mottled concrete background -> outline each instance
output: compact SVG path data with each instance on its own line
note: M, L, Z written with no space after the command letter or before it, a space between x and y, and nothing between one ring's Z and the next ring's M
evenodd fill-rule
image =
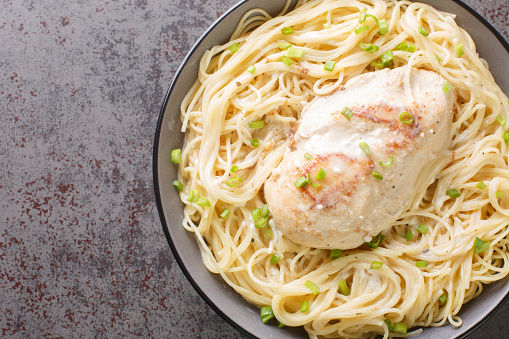
M243 337L212 311L194 291L176 264L163 235L154 202L151 169L152 142L159 110L166 90L178 66L193 43L214 20L237 1L233 0L171 0L157 1L137 0L115 1L83 0L2 0L0 6L0 337L31 338L82 337L104 337L238 338ZM507 0L467 0L509 40L509 4ZM471 338L507 337L509 323L505 319L509 309L507 304Z

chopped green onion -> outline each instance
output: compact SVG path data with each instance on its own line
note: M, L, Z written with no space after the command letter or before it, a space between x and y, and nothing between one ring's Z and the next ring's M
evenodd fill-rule
M305 313L309 311L310 309L308 300L305 300L301 302L300 312L303 313Z
M403 42L399 44L396 47L396 49L400 51L403 50L407 50L408 46L409 45L405 42Z
M197 199L196 199L195 203L202 207L210 207L211 205L210 201L205 197L201 197Z
M455 189L450 189L446 191L446 194L450 196L452 198L456 198L461 196L461 193L459 192Z
M256 70L255 66L251 65L247 70L249 73L254 74L254 73Z
M498 123L502 126L504 126L506 124L506 120L500 116L499 115L496 119Z
M373 59L370 63L370 66L376 67L380 69L386 68L385 67L385 65L381 62L374 60Z
M255 221L255 225L254 223L255 228L263 228L267 226L269 218L267 217L260 217L259 219Z
M278 264L278 263L280 259L280 255L276 253L274 254L273 255L270 260L271 263L275 265Z
M301 48L289 47L287 51L287 52L286 56L290 58L300 58L304 55L305 51L305 49Z
M417 46L413 44L408 44L408 46L407 51L411 53L415 52L417 50Z
M382 35L383 35L389 32L388 23L387 25L386 19L382 19L378 21L379 30L379 34Z
M249 128L256 129L260 129L264 127L265 125L265 124L264 120L259 120L255 121L250 121L249 124Z
M251 213L253 220L254 221L255 221L260 218L261 214L261 212L260 208L256 208L256 209L251 212Z
M263 323L267 323L270 319L274 318L274 314L271 306L266 306L261 309L261 321L262 319Z
M373 261L371 264L370 269L379 269L383 266L383 262L377 261Z
M380 234L379 234L374 237L373 237L371 242L365 242L365 244L369 246L371 249L375 249L376 248L381 244L385 237L384 235Z
M267 217L268 216L270 212L269 208L267 204L264 204L264 205L261 210L261 214L263 217Z
M445 304L446 303L448 299L446 294L444 292L439 298L439 300L441 304Z
M429 229L430 228L425 225L426 224L423 224L419 225L419 227L417 227L416 231L422 234L426 234Z
M348 107L344 107L341 111L341 115L342 114L348 119L350 119L353 114L353 113Z
M324 23L323 26L324 29L330 29L331 27L329 23Z
M276 319L276 324L277 324L279 328L284 328L285 326L285 325Z
M464 51L463 44L461 44L457 46L456 45L455 50L456 56L458 57L462 56L465 52Z
M294 182L294 185L298 188L305 188L309 183L308 179L304 176L302 176Z
M443 92L446 94L448 93L451 88L451 84L450 86L449 82L445 82L447 83L442 87Z
M260 143L260 141L258 139L254 138L250 140L250 144L254 147L258 147Z
M393 331L397 333L403 334L407 334L407 325L405 323L399 322L394 324L394 328Z
M327 173L327 170L326 170L322 168L320 168L320 169L315 176L316 179L323 180L325 177Z
M199 195L198 191L195 189L191 189L188 196L187 201L192 202L196 201L198 199Z
M231 54L233 54L239 50L239 44L237 43L235 43L231 45L230 48Z
M173 182L173 186L179 191L183 191L183 183L178 180L174 180Z
M379 47L376 45L369 43L361 43L363 42L359 43L360 48L369 53L373 53L379 50Z
M181 149L173 149L171 152L171 160L170 158L171 163L176 164L178 164L182 162L181 155L182 152Z
M428 261L416 261L416 267L427 267Z
M394 55L392 50L388 50L388 51L384 53L381 57L381 61L386 67L390 66L391 63L394 58Z
M342 249L333 249L335 250L331 250L330 254L329 259L334 260L340 258L342 254Z
M481 190L483 190L488 187L487 186L483 181L481 181L477 183L476 186L478 188Z
M375 179L379 180L383 180L383 176L379 173L374 171L373 174L372 174Z
M340 293L346 296L350 295L351 292L349 287L345 280L343 280L339 282L339 287Z
M379 161L379 165L383 166L384 167L388 167L393 165L394 158L393 155L390 155L390 161L386 164L384 164L382 160Z
M285 27L281 29L281 32L286 35L292 34L293 32L293 31L292 27Z
M265 230L265 235L267 236L271 239L275 238L274 237L274 235L272 229L268 228L269 229Z
M236 165L232 165L231 169L230 170L231 173L236 173L238 170L238 166Z
M503 136L503 140L507 142L505 143L508 143L509 145L509 132L505 131L507 132L504 132Z
M439 64L441 64L441 58L437 55L435 55L436 59Z
M306 160L310 160L314 157L309 153L305 153L304 156L304 158L308 159Z
M335 67L336 62L334 61L326 61L324 65L324 70L329 71L333 71Z
M368 157L370 154L370 150L369 145L365 142L361 142L360 141L359 146Z
M411 230L408 230L405 234L405 238L407 242L409 242L413 236L413 234Z
M428 32L423 26L419 26L418 31L420 34L427 37L428 36Z
M312 185L313 187L317 187L321 185L322 184L316 183L316 184L311 181L310 175L308 172L307 177L308 183Z
M225 219L229 214L230 212L226 207L220 215L220 218Z
M379 23L379 21L376 16L375 16L371 14L366 14L366 18L368 17L372 17L375 21L378 25Z
M278 42L278 47L282 50L288 49L288 48L292 46L290 43L286 42Z
M356 29L355 29L354 33L355 31L355 34L358 34L363 32L369 30L369 26L367 25L360 27Z
M290 66L291 66L292 62L292 60L286 56L282 56L281 60L285 65Z
M414 119L412 115L409 113L405 111L404 111L400 113L400 115L399 120L404 123L409 124L413 123Z
M389 330L392 331L394 330L394 326L392 325L392 321L389 319L385 319L384 321L386 324Z
M362 24L366 19L366 10L367 9L363 8L360 13L359 19L359 23Z
M236 176L226 181L226 185L230 187L234 187L240 185L242 183L242 179L238 176Z
M499 198L505 197L504 196L504 192L498 191L496 193L496 197Z
M483 241L478 237L476 237L474 241L474 253L476 254L481 253L489 249L489 246L490 242L488 241Z
M316 284L309 280L305 280L307 281L303 284L312 291L314 295L317 295L320 291L319 287Z

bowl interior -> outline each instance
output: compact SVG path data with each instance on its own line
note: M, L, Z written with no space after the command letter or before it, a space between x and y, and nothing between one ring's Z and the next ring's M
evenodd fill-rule
M158 122L155 139L153 165L156 200L164 232L175 257L184 273L193 286L212 308L235 327L248 336L266 338L309 338L302 328L286 328L282 330L274 326L267 326L260 321L259 310L248 303L222 280L220 276L209 272L204 266L194 235L182 228L183 206L172 185L172 181L177 178L177 168L169 163L171 149L183 147L184 134L180 132L180 103L196 79L199 61L204 51L214 45L227 42L242 16L252 8L262 8L272 15L277 15L284 6L285 0L248 0L240 3L227 12L212 25L198 41L186 57L175 76L165 98ZM456 22L468 31L476 43L478 54L487 61L496 81L505 93L509 93L509 45L480 15L456 0L424 0L420 1L429 4L440 10L457 14ZM463 306L460 314L464 324L458 328L448 325L437 328L426 328L418 338L452 338L464 336L478 326L504 299L509 291L508 276L506 278L485 287L482 297L475 299Z

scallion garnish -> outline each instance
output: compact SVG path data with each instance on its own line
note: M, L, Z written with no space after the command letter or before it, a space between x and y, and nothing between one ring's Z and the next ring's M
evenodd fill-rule
M308 177L302 176L294 182L294 185L298 188L305 188L309 183L309 182L307 178Z
M309 153L305 153L304 156L304 158L308 159L306 160L310 160L314 157Z
M260 208L256 208L256 209L251 212L251 213L253 220L254 221L255 221L260 218L261 214L261 212Z
M288 49L288 48L292 46L290 43L286 42L278 42L278 47L282 50Z
M316 183L316 184L312 182L311 178L309 173L308 172L307 177L308 183L314 187L317 187L321 185L320 183Z
M174 180L173 182L173 186L179 191L183 191L183 183L178 180Z
M229 214L230 212L226 207L220 215L220 218L225 219Z
M192 202L196 201L198 199L199 195L198 191L195 189L191 189L188 196L187 201Z
M505 197L504 196L504 192L498 191L496 193L496 197L499 198Z
M286 56L282 56L281 60L285 65L290 66L291 66L292 62L292 60Z
M396 49L400 51L403 50L407 50L408 46L409 45L405 42L403 42L399 44L396 47Z
M230 48L231 54L233 54L239 50L239 44L237 43L235 43L231 45Z
M353 114L353 113L348 107L344 107L341 111L341 114L345 116L348 119L350 119Z
M497 122L502 126L504 126L506 124L506 120L503 118L501 117L503 116L498 116L496 119Z
M371 249L375 249L376 248L381 244L385 237L384 235L380 234L379 234L372 238L371 242L365 242L365 244L369 246Z
M320 291L319 287L316 284L309 280L306 280L306 282L304 284L307 288L311 290L314 295L317 295Z
M326 61L324 65L324 70L329 71L333 71L335 67L336 62L334 61Z
M249 128L256 129L260 129L264 127L265 125L265 124L264 120L259 120L255 121L250 121L249 124Z
M411 53L415 52L417 50L417 46L413 44L408 44L408 46L407 51Z
M170 159L171 163L176 164L178 164L182 162L181 155L182 152L181 149L173 149L171 152L171 157Z
M210 201L205 197L201 197L197 199L196 198L195 203L202 207L210 207L211 205Z
M361 142L360 141L359 146L366 155L369 156L370 154L370 150L369 145L365 142Z
M341 280L338 285L340 293L346 296L350 295L351 292L349 287L345 280Z
M267 217L261 217L256 220L254 224L255 228L263 228L267 226L269 218Z
M271 263L275 265L278 264L278 263L280 259L280 255L276 253L274 254L273 254L270 260Z
M384 65L386 67L390 66L394 58L394 55L392 50L388 50L388 51L384 53L381 57L381 61Z
M442 88L442 89L445 95L446 94L447 94L451 88L451 84L450 86L449 82L446 82Z
M455 189L448 189L446 192L446 194L450 196L452 198L457 198L461 196L461 193L459 192Z
M457 46L456 45L455 50L456 56L458 57L462 56L465 52L464 51L463 44L461 44Z
M411 230L408 230L405 234L405 238L407 242L409 242L413 236L413 234Z
M260 143L260 141L258 139L254 138L250 140L250 144L254 147L258 147Z
M423 26L419 26L418 31L420 34L427 37L428 36L428 32Z
M504 132L503 136L503 140L508 144L509 144L509 132L505 131L507 132Z
M271 306L266 306L261 309L261 321L262 319L263 323L267 323L270 319L274 318L274 314Z
M283 328L286 326L278 320L276 318L276 323L279 328Z
M446 294L444 293L439 297L438 301L439 300L441 304L445 304L446 303L448 299Z
M329 23L324 23L323 26L324 29L330 29L331 27Z
M388 167L393 165L394 158L393 155L390 155L390 159L388 163L386 164L384 164L382 160L379 161L379 165L383 166L384 167Z
M386 19L382 19L378 21L379 30L379 34L382 35L383 35L389 32L388 23L387 25Z
M285 27L281 29L281 32L286 35L289 35L293 33L293 31L292 27Z
M234 187L240 185L242 183L242 179L238 176L236 176L226 181L226 185L230 187Z
M367 25L365 25L363 26L356 29L355 29L354 33L355 31L355 34L359 34L365 31L369 30L369 26Z
M474 253L476 254L481 253L489 249L489 246L490 242L488 241L483 241L478 237L476 237L474 241Z
M441 64L441 58L437 55L435 55L436 59L439 64Z
M404 111L400 113L400 115L399 120L404 123L409 124L413 123L414 121L414 120L413 116L409 113L405 111Z
M358 22L361 24L366 20L366 10L364 7L360 12L360 14Z
M478 188L481 190L483 190L488 187L487 186L483 181L481 181L477 183L476 186Z
M428 261L420 260L422 261L416 261L416 267L427 267Z
M342 249L333 249L335 250L331 250L329 258L330 259L332 260L340 258L342 254Z
M369 53L373 53L379 50L379 47L376 45L369 43L361 43L363 42L359 43L360 48Z
M380 69L386 68L385 67L385 65L381 62L374 60L373 59L370 63L370 66L376 67Z
M426 224L423 224L419 225L419 227L417 227L416 231L422 234L426 234L429 229L430 228L425 225Z
M383 262L377 261L373 261L371 264L370 269L379 269L383 266Z
M274 237L274 236L273 232L271 228L267 228L269 229L265 230L265 235L271 239L275 238Z
M263 217L267 217L268 216L270 212L269 208L267 204L264 204L264 205L261 210L261 214Z
M374 171L372 174L375 179L379 180L383 180L383 176L379 173Z
M394 328L393 331L400 334L407 334L407 325L405 323L399 322L394 324Z
M232 165L231 169L230 167L230 172L232 173L236 173L238 170L238 166L236 165Z
M320 168L320 169L315 176L316 179L323 180L325 177L327 173L327 170L326 170L322 168Z
M256 70L255 66L251 65L247 70L247 72L252 73L250 74L254 74L254 73Z
M303 313L305 313L309 311L310 309L308 300L305 300L301 302L300 312Z
M301 48L289 47L287 51L287 52L286 56L290 58L300 58L304 55L305 51L305 49Z

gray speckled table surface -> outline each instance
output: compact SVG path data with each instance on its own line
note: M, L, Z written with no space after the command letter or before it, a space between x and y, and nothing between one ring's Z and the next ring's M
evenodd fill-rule
M54 0L34 1L2 0L0 6L0 336L17 338L98 337L242 338L243 336L212 311L191 287L173 258L163 234L155 206L152 184L152 143L160 106L173 75L189 49L207 27L238 0L154 0L101 1L97 0ZM509 2L505 0L465 0L509 41ZM509 322L505 319L509 309L507 303L468 338L509 338Z

